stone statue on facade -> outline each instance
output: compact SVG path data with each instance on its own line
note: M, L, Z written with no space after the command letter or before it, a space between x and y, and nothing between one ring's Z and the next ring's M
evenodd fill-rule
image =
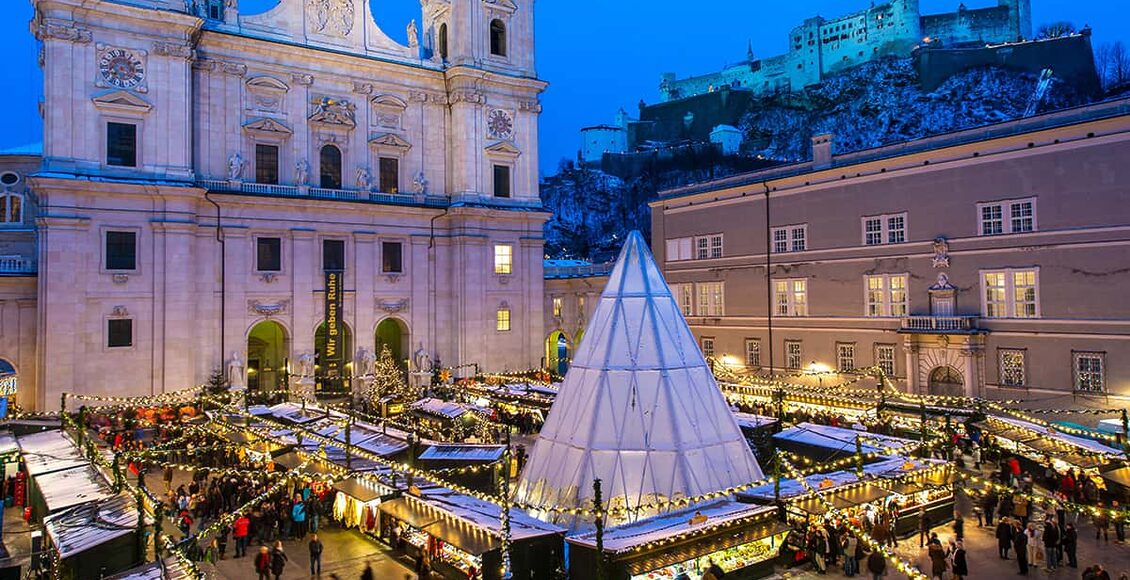
M305 352L298 357L298 370L299 384L312 384L314 381L315 356L311 353Z
M933 247L934 255L932 260L934 268L948 268L950 264L948 252L949 252L949 245L947 240L942 237L938 237L933 242Z
M363 191L369 191L372 186L372 178L369 170L365 167L359 167L356 172L356 184L359 189Z
M239 152L234 152L228 159L228 180L239 180L242 175L244 167L244 160Z
M227 380L231 388L244 388L244 368L242 359L238 352L233 352L231 357L227 365Z
M937 275L935 284L928 289L931 290L950 290L956 288L950 283L947 273L942 272Z
M430 373L433 369L431 357L430 356L421 343L420 346L413 356L413 362L415 367L418 372Z
M423 171L421 171L413 178L413 189L416 194L427 194L428 181Z
M411 19L407 26L407 39L409 48L414 49L418 47L418 31L415 19Z
M358 375L362 377L371 377L375 374L375 370L377 358L376 353L372 350L363 347L358 354L358 359L357 363L358 371Z
M301 186L306 185L308 179L310 168L309 163L304 159L300 159L296 164L295 168L296 172L296 183Z

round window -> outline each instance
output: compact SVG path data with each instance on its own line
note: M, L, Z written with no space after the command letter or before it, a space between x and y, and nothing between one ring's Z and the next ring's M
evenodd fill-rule
M16 184L21 180L18 174L14 172L5 172L0 175L0 184L7 186L12 186Z

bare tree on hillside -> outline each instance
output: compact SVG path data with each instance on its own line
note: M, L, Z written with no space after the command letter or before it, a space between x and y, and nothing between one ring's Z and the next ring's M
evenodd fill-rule
M1037 35L1037 39L1046 39L1059 38L1073 34L1077 32L1076 26L1068 21L1059 21L1042 25L1039 29Z
M1112 43L1105 43L1097 46L1095 50L1095 65L1104 88L1109 89L1120 86L1130 82L1130 52L1120 40Z

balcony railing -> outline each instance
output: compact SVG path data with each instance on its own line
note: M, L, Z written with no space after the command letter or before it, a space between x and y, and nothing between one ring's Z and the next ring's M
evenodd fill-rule
M0 274L30 274L36 272L36 263L30 258L19 256L0 256Z
M911 316L902 319L901 330L909 332L942 333L960 333L977 331L977 317L953 317L931 316Z
M330 189L326 188L227 181L223 180L202 180L197 181L198 185L213 192L228 193L239 193L265 196L294 197L329 200L437 207L445 207L451 204L447 196L371 192L360 190Z
M613 269L614 263L606 263L602 264L592 264L560 266L548 266L544 268L544 278L574 278L604 276L609 275Z

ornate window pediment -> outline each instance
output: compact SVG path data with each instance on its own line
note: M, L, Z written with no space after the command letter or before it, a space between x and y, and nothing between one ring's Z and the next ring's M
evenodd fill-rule
M488 154L499 157L516 158L522 154L521 150L509 142L501 141L485 148L485 150Z
M280 137L288 137L294 132L284 124L276 120L269 118L259 118L251 121L243 125L243 129L249 133L265 136Z
M151 110L152 105L137 95L125 90L117 90L95 96L92 100L96 108L107 112L122 113L137 115L142 115L147 113Z
M372 126L395 130L402 130L402 120L404 112L407 107L407 103L402 99L393 95L388 94L384 94L373 97L370 101L370 105L372 110Z
M405 151L411 148L411 144L403 138L396 134L392 133L381 133L371 137L368 142L371 147L384 148L391 148Z
M289 86L282 81L272 77L266 76L259 76L249 79L246 83L249 89L256 90L263 90L285 92L289 91Z
M384 94L373 97L370 101L374 107L386 107L398 109L402 111L407 108L407 102L397 96L389 94Z
M289 85L275 78L266 76L259 76L250 79L246 82L247 94L247 109L261 113L280 113L282 109L282 104L286 94L289 90Z

